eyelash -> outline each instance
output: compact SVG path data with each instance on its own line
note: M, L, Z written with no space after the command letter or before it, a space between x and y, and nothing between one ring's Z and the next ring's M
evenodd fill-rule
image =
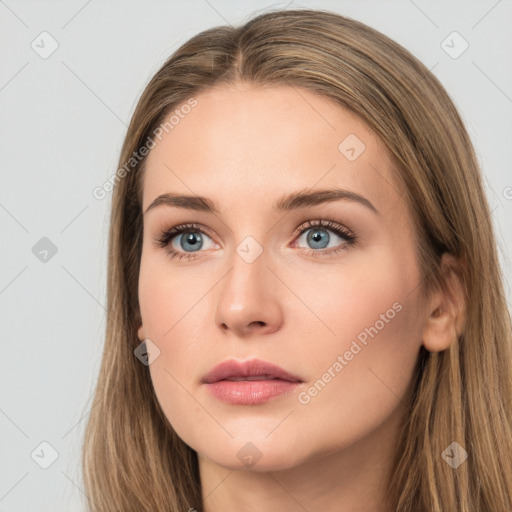
M300 237L303 233L308 231L313 228L326 228L347 241L334 249L326 250L318 250L301 248L306 253L315 257L320 257L327 254L331 255L348 250L349 247L355 245L357 238L352 232L343 226L330 221L320 220L314 221L307 221L297 228L295 238ZM177 251L169 247L169 244L174 237L180 234L190 232L198 232L211 238L210 233L198 224L192 223L186 223L170 228L154 238L155 243L162 248L167 248L168 253L171 258L178 257L180 261L183 258L190 260L196 259L201 251L189 253Z

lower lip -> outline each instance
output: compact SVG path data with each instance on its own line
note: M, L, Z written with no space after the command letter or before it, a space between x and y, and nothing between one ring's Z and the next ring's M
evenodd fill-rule
M253 405L263 403L277 396L294 391L300 383L276 379L269 380L233 381L223 380L206 384L209 391L217 398L225 402L241 405Z

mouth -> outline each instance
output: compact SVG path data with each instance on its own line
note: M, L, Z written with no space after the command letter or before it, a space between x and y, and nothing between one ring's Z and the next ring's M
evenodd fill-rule
M231 404L242 405L254 405L264 403L275 397L293 392L303 381L298 377L271 363L259 360L253 360L240 363L234 360L229 360L220 364L204 377L202 381L213 396L220 400Z
M230 381L235 381L233 382L242 381L249 381L270 380L286 380L284 379L279 379L275 377L269 376L250 376L246 377L231 377L221 380Z
M279 380L291 382L303 382L299 377L288 372L275 364L257 359L241 362L232 359L223 362L215 367L203 378L202 382L209 384L223 380L234 381L275 380Z

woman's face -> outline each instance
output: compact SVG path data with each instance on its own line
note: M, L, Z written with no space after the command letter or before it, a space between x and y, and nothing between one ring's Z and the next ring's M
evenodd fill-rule
M149 367L158 401L176 433L204 459L225 467L262 471L290 468L325 455L360 446L368 439L383 439L405 411L401 402L408 393L422 338L421 283L412 222L384 145L356 115L311 92L284 86L265 88L243 85L209 89L196 97L197 104L180 112L149 154L143 188L144 231L139 290L142 324L138 337L150 340L160 351ZM203 382L214 367L228 360L243 362L256 359L276 365L295 377L295 381L274 378L280 375L268 369L217 375L217 384ZM164 236L170 228L191 223L180 232Z

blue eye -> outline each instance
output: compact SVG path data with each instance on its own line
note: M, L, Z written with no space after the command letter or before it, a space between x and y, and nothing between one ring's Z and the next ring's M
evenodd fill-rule
M180 257L192 258L196 256L194 253L200 252L205 244L204 237L211 239L204 231L201 227L195 224L185 224L171 228L160 235L156 240L157 244L162 247L167 247L170 254L173 257L177 255ZM180 250L175 247L175 243L179 246ZM214 245L212 242L210 245Z
M325 254L332 254L347 249L355 243L356 237L346 228L330 221L318 220L320 221L308 221L299 228L300 232L299 242L302 237L305 237L307 244L311 247L305 248L306 252L314 256ZM332 238L328 232L334 233L337 238L341 239L342 243L335 246L329 250L325 251L324 249L329 249L328 246Z
M179 243L182 249L187 250L187 245L192 251L196 251L202 248L203 244L203 235L198 232L188 232L187 234L183 233L177 236L182 240Z
M316 256L335 254L341 250L346 250L356 242L356 237L352 232L343 226L330 221L317 220L319 221L308 221L300 226L297 231L299 240L305 236L307 242L311 247L301 249L311 255ZM193 223L175 226L155 238L156 245L166 249L171 258L177 257L192 260L200 255L201 249L214 247L215 243L200 225ZM328 247L332 237L329 232L333 234L343 242L332 248Z

